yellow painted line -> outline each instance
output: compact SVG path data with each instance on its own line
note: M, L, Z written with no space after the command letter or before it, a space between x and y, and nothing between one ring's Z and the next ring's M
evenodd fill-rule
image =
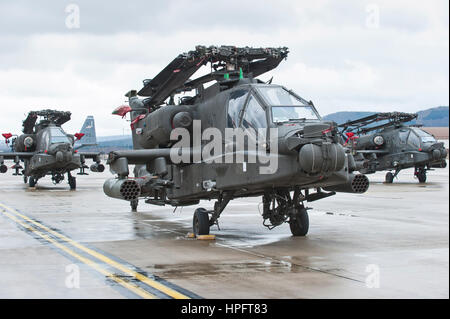
M96 263L91 260L80 255L63 245L57 242L48 236L42 233L28 224L26 224L13 215L10 214L4 211L3 214L8 217L12 220L46 240L73 257L74 257L85 264L88 265L104 275L110 278L129 290L142 297L148 299L155 299L156 297L143 289L137 285L133 285L129 283L118 277L114 274L109 272L102 268Z
M74 241L67 237L59 233L54 231L43 225L33 220L11 208L1 203L0 202L0 206L14 214L26 220L53 235L62 239L77 248L106 263L115 268L134 277L138 280L166 294L167 295L177 299L190 299L189 297L156 281L149 278L107 257Z

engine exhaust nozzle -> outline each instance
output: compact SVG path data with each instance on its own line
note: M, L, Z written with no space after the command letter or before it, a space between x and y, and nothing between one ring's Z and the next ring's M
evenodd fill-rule
M125 200L129 201L138 199L141 193L141 188L137 181L132 179L116 179L113 178L106 180L103 186L104 193L108 196L113 198Z
M103 164L99 163L95 163L90 166L90 170L93 172L100 172L100 173L104 171L105 170L105 166Z

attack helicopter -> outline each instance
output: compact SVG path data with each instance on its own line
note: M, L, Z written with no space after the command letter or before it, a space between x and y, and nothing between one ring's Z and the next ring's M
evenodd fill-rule
M414 176L421 183L425 183L427 178L427 171L436 168L445 168L447 153L443 143L436 140L434 136L421 129L419 125L405 125L414 120L419 116L415 113L389 112L385 113L378 113L339 125L341 132L346 140L346 145L351 148L358 169L363 175L388 170L385 177L385 183L392 183L402 169L414 168Z
M288 48L257 48L226 46L197 46L195 50L181 54L152 79L146 79L140 91L132 90L127 93L128 103L115 109L112 113L123 117L130 116L134 150L109 152L107 163L115 177L105 181L103 187L105 195L130 202L132 210L136 212L140 197L148 204L179 206L197 205L200 200L215 200L212 209L198 208L193 215L193 231L196 236L209 234L211 225L218 225L219 217L230 201L237 198L262 196L263 224L270 229L288 222L293 236L305 236L309 228L309 219L305 203L327 198L339 192L363 194L370 186L366 175L353 173L356 167L353 156L341 145L336 123L323 121L314 105L283 86L261 81L257 77L277 67L287 56ZM190 77L202 67L209 64L211 72L194 79ZM135 165L131 177L129 165ZM177 104L174 98L180 95Z
M39 179L47 175L50 175L54 184L57 184L64 180L64 175L67 174L69 186L71 190L76 190L76 177L71 174L73 170L80 169L78 175L87 175L85 171L88 167L85 162L86 158L93 159L94 163L90 166L90 170L94 172L103 172L105 167L101 162L100 153L96 152L82 152L77 150L86 146L91 146L95 144L91 139L87 145L79 142L74 146L75 142L81 140L84 135L92 136L93 120L88 117L81 132L73 135L66 133L61 126L71 119L71 112L52 110L47 109L39 111L31 111L23 122L23 134L19 135L14 135L10 133L3 133L6 143L11 148L11 152L0 152L0 173L6 173L8 168L4 163L5 160L13 160L15 164L12 167L14 171L13 175L19 176L23 176L24 183L28 183L30 187L35 187ZM87 122L92 123L89 127ZM24 166L20 165L22 161Z

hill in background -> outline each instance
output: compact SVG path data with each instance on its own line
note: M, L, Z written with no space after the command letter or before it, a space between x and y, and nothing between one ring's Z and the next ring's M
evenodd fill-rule
M418 112L418 119L406 124L420 124L426 127L449 127L449 106L441 106L437 107L428 109ZM371 115L378 112L349 112L338 112L326 115L322 118L325 120L329 120L334 121L339 124L354 120Z

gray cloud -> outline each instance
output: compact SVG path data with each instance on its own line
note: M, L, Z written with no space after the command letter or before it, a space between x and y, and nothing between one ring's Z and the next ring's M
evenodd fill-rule
M0 97L3 107L8 109L7 116L0 117L0 129L18 131L24 115L28 110L43 107L55 107L73 111L73 121L68 124L68 129L77 130L87 114L96 116L99 135L121 134L128 124L110 115L113 108L124 101L123 93L132 88L140 88L142 79L152 77L181 52L193 49L196 44L212 45L229 44L241 46L288 46L291 52L287 61L262 79L274 76L275 82L283 84L315 102L322 114L349 109L396 110L411 111L444 104L448 105L449 43L448 2L376 1L256 1L128 1L119 5L110 1L0 1ZM67 29L65 25L67 14L64 10L69 3L76 3L80 9L80 29ZM367 28L367 5L379 6L379 28Z

